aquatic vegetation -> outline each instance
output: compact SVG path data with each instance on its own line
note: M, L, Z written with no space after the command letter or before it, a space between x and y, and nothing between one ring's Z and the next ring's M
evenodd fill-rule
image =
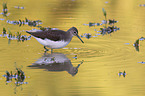
M118 74L120 78L121 74L124 78L126 76L126 72L125 71L123 72L119 72Z
M6 32L7 33L5 28L3 26L3 30L1 35L0 33L0 37L6 37L7 36Z
M109 23L110 25L118 22L119 21L115 21L113 18L113 20L109 19Z
M94 28L96 24L96 26L100 26L99 31L96 32L102 32L101 33L102 35L107 34L111 34L111 33L116 31L121 29L116 26L113 25L118 22L119 21L117 21L113 19L111 19L107 20L107 13L105 9L103 8L102 7L103 14L105 18L106 19L101 21L103 22L99 23L91 23L91 22L88 24L83 24L83 25L91 27L94 26ZM90 35L88 34L84 36L89 39L90 37ZM101 27L102 24L103 27ZM94 30L96 31L96 29Z
M101 32L102 36L103 35L107 33L109 34L115 31L119 30L121 29L116 27L118 26L114 26L114 23L115 23L119 22L114 20L115 19L111 20L110 18L107 22L107 14L105 9L103 7L102 10L105 17L105 20L102 20L102 25L105 24L105 26L102 26L104 27L99 29L101 30L96 32ZM108 24L108 28L107 26ZM112 24L113 26L111 26Z
M76 57L72 57L75 59L77 59L77 55L74 56Z
M46 29L47 28L41 27L40 26L40 30L45 31Z
M8 39L11 40L15 40L24 42L25 41L30 40L31 36L29 36L18 34L19 33L18 31L16 36L11 34L8 35Z
M14 8L19 9L24 9L24 7L16 6L14 6Z
M41 20L34 20L36 21L28 20L25 16L25 20L18 19L20 20L18 21L13 21L7 20L7 23L15 25L19 25L19 27L23 25L27 25L33 27L41 27L38 25L43 23L42 22Z
M89 27L94 26L95 26L95 23L91 23L90 21L89 26Z
M142 37L138 39L134 42L133 46L135 47L136 51L138 51L139 53L140 49L140 42L145 40L145 38L143 37ZM124 44L129 45L131 43L126 43Z
M89 33L85 33L82 35L79 36L83 38L84 37L88 39L93 38L91 37L96 37L101 34L97 34L93 35Z
M16 68L16 72L13 73L12 71L8 72L10 71L6 71L6 74L2 76L6 78L6 82L9 83L14 80L12 79L14 79L16 85L19 86L23 84L27 84L27 82L24 82L24 81L26 77L24 73L20 68Z
M145 38L143 37L139 38L140 42L141 41L145 40Z
M33 32L37 31L41 31L42 29L42 31L53 30L58 30L58 28L54 28L46 27L40 27L39 29L35 29L29 30L29 32L33 31Z
M126 43L124 44L129 45L131 43Z
M83 25L91 27L94 26L95 28L95 25L98 26L102 25L99 23L95 23L89 22L89 24L83 24Z
M139 51L139 39L137 39L133 45L135 47L136 51Z
M15 85L14 90L14 94L18 93L17 92L16 88L18 87L22 89L20 90L23 90L22 85L24 84L28 84L28 82L24 82L26 78L25 73L24 75L24 71L21 70L23 69L17 68L16 69L13 73L13 71L6 71L6 73L2 76L6 78L6 85L14 83L13 84Z
M6 34L6 30L7 29L3 28L3 33L2 31L4 37Z
M8 11L7 7L7 3L3 3L3 12L5 15Z
M103 24L107 24L107 21L106 20L102 20L102 24L101 22L102 26Z
M107 20L107 14L105 9L103 7L102 9L103 13L105 17L106 22Z
M25 21L26 23L24 24L28 24L30 26L36 27L37 24L38 26L39 28L39 24L42 24L42 21L40 20L34 20L36 21L28 20L25 16Z
M20 32L17 32L16 34L12 34L12 32L9 29L8 32L6 30L4 27L3 30L2 34L0 34L0 37L7 37L9 39L9 42L10 42L10 40L24 41L23 42L27 40L30 40L31 36L21 35L21 33ZM8 34L7 34L8 33Z
M40 30L44 31L49 30L56 30L54 28L46 27L40 27ZM56 29L57 29L57 28L56 27Z
M12 38L12 34L10 30L8 31L9 33L7 37L9 38L7 39Z
M140 37L142 38L137 39L133 45L135 47L136 51L139 51L139 49L140 43L139 45L140 41L141 41L145 40L145 38L144 37Z
M7 9L7 3L3 3L3 10L6 9Z
M104 20L102 20L102 23L100 25L106 24L113 25L118 22L119 21L117 21L113 19L109 19L108 21ZM107 25L104 26L107 27Z
M6 19L0 18L1 22L2 21Z
M88 39L92 37L93 36L89 33L85 33L84 36L85 37Z
M7 3L5 2L4 1L2 5L3 7L2 13L0 13L1 14L6 17L8 14L7 15L8 12Z
M101 32L102 35L103 33L103 35L107 33L109 34L115 31L120 30L120 28L118 28L115 26L109 26L106 28L101 28L99 29L101 30L96 32Z
M145 7L145 4L141 4L138 6L142 7Z
M143 60L142 62L138 62L138 63L145 64L145 62Z

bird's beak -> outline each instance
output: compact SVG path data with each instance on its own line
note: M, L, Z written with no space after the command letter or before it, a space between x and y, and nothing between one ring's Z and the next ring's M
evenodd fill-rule
M76 36L80 39L83 44L84 42L83 41L77 33Z

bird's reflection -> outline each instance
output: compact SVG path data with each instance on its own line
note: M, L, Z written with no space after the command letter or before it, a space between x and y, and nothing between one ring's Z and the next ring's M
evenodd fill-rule
M49 71L57 71L55 72L60 71L66 71L73 76L74 76L78 73L78 69L81 64L83 63L83 61L75 67L73 67L73 66L70 59L66 57L67 56L61 53L53 53L49 54L47 53L43 53L45 54L34 63L31 65L27 67L30 67L44 69L48 70Z

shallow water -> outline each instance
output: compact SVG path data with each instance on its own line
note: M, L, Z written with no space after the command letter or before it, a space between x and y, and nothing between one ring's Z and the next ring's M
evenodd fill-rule
M7 30L7 34L9 29L13 35L20 31L22 35L31 36L25 32L25 30L40 29L32 26L24 25L20 26L7 23L7 20L14 21L25 20L25 17L31 20L41 20L42 22L41 26L46 27L57 28L63 30L67 30L73 26L77 27L79 31L79 36L89 32L92 36L96 36L88 39L84 37L82 38L85 43L81 43L77 37L73 37L72 41L65 48L59 49L55 49L53 55L49 50L45 55L44 51L43 46L39 43L33 37L29 40L23 42L21 41L13 40L9 41L7 37L0 37L0 94L3 96L71 96L139 96L145 96L145 82L144 72L145 67L144 63L145 61L144 57L145 51L145 40L139 41L139 51L137 51L133 45L136 40L144 36L145 28L144 29L145 23L145 15L144 11L145 7L141 4L145 4L144 0L137 1L137 0L69 0L41 0L37 1L33 0L6 0L8 8L8 16L4 17L1 13L0 18L0 31L2 32L4 26ZM101 23L104 18L102 8L106 9L107 15L107 19L113 19L119 21L113 25L121 29L110 34L100 35L95 34L100 34L99 30L103 25L93 27L86 26L83 24L89 24L89 22L96 23ZM15 78L13 78L11 82L7 82L5 77L2 75L6 74L5 71L11 71L16 72L16 68L21 68L25 74L26 77L24 81L25 83L17 86ZM17 6L24 7L24 9L17 9L16 5ZM3 5L4 0L0 2L0 5ZM125 70L125 76L122 75ZM0 6L1 11L3 6ZM119 77L119 72L122 73Z

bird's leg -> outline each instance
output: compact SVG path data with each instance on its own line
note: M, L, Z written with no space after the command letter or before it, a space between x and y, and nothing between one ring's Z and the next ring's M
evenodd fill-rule
M49 51L44 45L45 52Z
M53 49L51 47L51 53L53 53Z
M75 67L78 69L80 65L85 61L83 59L80 64L77 65L79 66Z

